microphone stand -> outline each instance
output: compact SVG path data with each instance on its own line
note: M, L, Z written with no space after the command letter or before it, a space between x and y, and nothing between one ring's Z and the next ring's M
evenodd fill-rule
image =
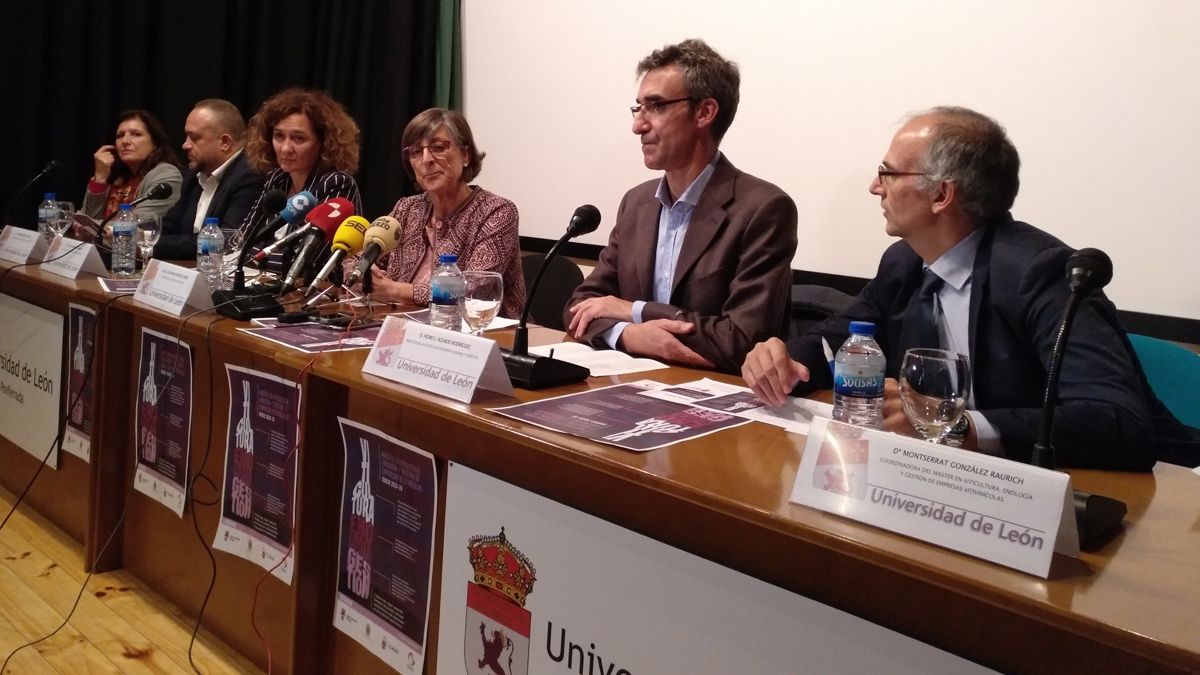
M1055 452L1052 441L1053 421L1063 358L1066 344L1076 311L1085 293L1080 292L1077 284L1072 283L1071 290L1060 324L1059 331L1053 348L1048 372L1039 437L1034 447L1031 459L1033 465L1051 470L1055 470ZM1117 531L1127 511L1126 504L1116 499L1074 490L1073 501L1080 548L1084 550L1095 550L1108 541Z
M574 230L569 230L557 241L544 258L532 284L529 288L526 305L516 330L512 350L500 350L511 381L516 386L527 389L537 389L564 384L573 384L584 380L591 374L588 369L572 363L552 358L532 355L528 354L528 330L527 323L532 306L532 300L549 264L561 246L575 234Z
M256 231L248 234L239 254L234 274L232 290L217 290L212 293L214 308L220 315L243 321L247 321L253 318L275 316L283 312L283 307L275 298L271 290L249 291L246 287L244 269L250 250L264 232Z

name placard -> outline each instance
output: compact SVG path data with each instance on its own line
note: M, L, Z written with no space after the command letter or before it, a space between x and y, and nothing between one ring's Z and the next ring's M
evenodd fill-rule
M46 242L43 236L36 231L23 229L10 225L0 231L0 259L20 264L26 264L41 261L46 250Z
M389 316L385 320L374 346L364 364L362 372L468 403L472 400L477 389L484 389L511 396L513 389L496 343L492 340L434 327L399 317Z
M863 522L1045 578L1054 552L1075 556L1079 552L1070 478L1067 474L885 432L866 429L819 418L813 421L790 501Z
M73 280L77 279L81 274L102 275L106 273L106 269L94 244L60 237L54 239L50 244L46 252L41 268L51 273Z
M134 300L177 316L181 316L187 306L200 310L213 308L207 282L201 278L198 271L158 260L153 258L147 264L141 280L134 294Z

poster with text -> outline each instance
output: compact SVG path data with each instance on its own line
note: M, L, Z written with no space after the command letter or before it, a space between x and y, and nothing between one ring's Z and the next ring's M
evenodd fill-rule
M67 383L67 417L61 447L65 451L85 461L90 461L90 448L94 409L94 386L95 376L91 371L94 348L97 315L95 310L88 307L71 303L68 312L68 338L67 352L69 361Z
M137 466L134 479L135 489L168 507L179 516L183 514L187 489L192 407L192 363L190 346L167 335L143 327L136 395L136 446Z
M437 478L433 455L360 424L339 417L344 449L345 465L341 506L338 582L334 611L334 626L357 641L397 672L415 674L423 672L429 611L434 538L437 514Z
M296 451L299 429L300 389L295 382L264 373L227 364L230 406L228 419L224 478L222 484L221 513L214 548L242 557L270 570L277 577L290 584L293 570L291 550L295 500Z

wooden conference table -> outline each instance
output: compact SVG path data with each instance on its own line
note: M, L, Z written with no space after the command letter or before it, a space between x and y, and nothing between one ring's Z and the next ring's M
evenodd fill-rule
M303 374L294 580L291 587L272 577L263 581L255 614L281 672L369 672L383 665L331 625L342 448L335 418L345 416L434 453L442 482L447 464L454 461L759 579L1003 671L1080 672L1200 672L1200 475L1163 463L1147 474L1071 471L1077 488L1122 499L1130 507L1123 532L1097 552L1056 559L1050 579L1044 580L787 502L805 438L768 425L751 424L640 455L545 430L486 411L511 399L492 398L466 405L359 374L365 350L312 356L279 348L235 330L242 324L207 313L188 320L179 334L193 349L194 396L191 470L221 483L228 393L222 365L230 362L294 380ZM122 565L194 616L209 580L210 566L190 523L137 493L127 499L131 469L133 348L142 326L175 336L180 320L122 298L101 319L100 360L94 365L99 403L91 465L64 454L59 472L42 472L28 503L82 541L99 568ZM250 599L261 568L218 552L216 588L203 624L251 658L265 664L265 652L248 625ZM0 280L3 292L61 313L70 301L95 306L107 299L93 278L74 282L23 267ZM0 438L0 480L11 490L23 488L37 461ZM516 391L520 402L641 378L639 374L539 392ZM435 564L427 659L436 656L439 562ZM714 375L682 367L647 374L654 379L676 383ZM215 506L194 506L202 532L210 544L218 517ZM95 556L127 505L119 542ZM534 344L557 340L559 333L537 329L530 338ZM197 498L208 500L216 495L199 488Z

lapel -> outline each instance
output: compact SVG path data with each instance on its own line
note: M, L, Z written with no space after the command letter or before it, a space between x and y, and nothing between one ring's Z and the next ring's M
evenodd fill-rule
M636 207L634 225L630 242L622 242L622 246L629 246L635 254L630 257L635 260L635 278L640 298L648 300L654 298L653 280L661 204L655 196L656 183L651 183L642 200Z
M724 207L734 199L734 181L738 172L723 154L709 182L692 214L676 265L674 278L672 282L672 300L681 282L689 273L703 254L710 249L712 243L720 233L727 219L727 215Z
M968 356L974 371L978 362L977 334L979 324L980 308L988 303L990 271L990 264L992 256L992 248L996 229L996 225L989 225L985 231L976 254L972 275L968 334L970 354ZM976 396L976 406L980 403Z

